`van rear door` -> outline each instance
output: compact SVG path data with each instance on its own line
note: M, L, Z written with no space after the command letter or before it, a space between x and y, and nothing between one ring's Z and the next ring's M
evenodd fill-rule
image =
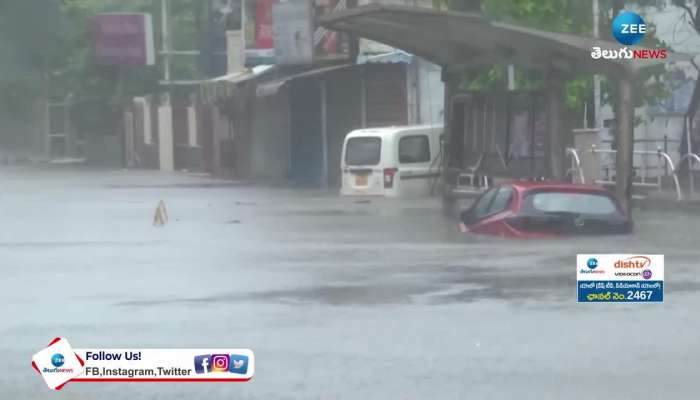
M382 170L381 166L382 150L382 139L378 136L360 136L347 138L343 163L343 190L344 194L357 194L355 195L368 194L375 195L384 193Z
M398 143L399 177L399 187L400 195L409 197L420 196L424 196L430 194L430 186L437 177L439 166L432 164L435 144L431 143L430 136L424 133L412 133L401 136Z

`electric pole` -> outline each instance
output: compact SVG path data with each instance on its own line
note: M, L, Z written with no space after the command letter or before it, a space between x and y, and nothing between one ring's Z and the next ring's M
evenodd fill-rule
M598 129L602 128L601 103L600 95L601 93L601 75L595 74L593 78L594 104L594 128ZM598 0L592 0L593 36L598 40L600 36L599 29L599 15L600 13Z

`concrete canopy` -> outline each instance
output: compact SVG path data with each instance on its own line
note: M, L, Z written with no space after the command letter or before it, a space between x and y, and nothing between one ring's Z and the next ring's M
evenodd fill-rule
M512 64L538 70L568 75L583 73L623 74L635 73L644 68L672 61L689 59L680 55L668 53L668 59L592 59L591 52L593 47L604 49L619 49L624 46L617 43L574 35L539 30L510 24L491 21L481 15L432 9L392 5L371 4L329 14L321 18L321 24L330 29L347 32L406 50L451 70L477 69L496 65Z

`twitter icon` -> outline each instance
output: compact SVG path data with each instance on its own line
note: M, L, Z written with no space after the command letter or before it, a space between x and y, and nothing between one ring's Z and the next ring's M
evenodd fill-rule
M248 370L249 357L245 355L230 354L229 372L239 374L246 374Z

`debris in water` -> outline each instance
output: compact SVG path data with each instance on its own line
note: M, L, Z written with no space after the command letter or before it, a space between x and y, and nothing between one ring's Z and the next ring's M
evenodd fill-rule
M153 225L157 227L161 227L165 225L168 221L168 216L164 201L160 200L154 214Z

